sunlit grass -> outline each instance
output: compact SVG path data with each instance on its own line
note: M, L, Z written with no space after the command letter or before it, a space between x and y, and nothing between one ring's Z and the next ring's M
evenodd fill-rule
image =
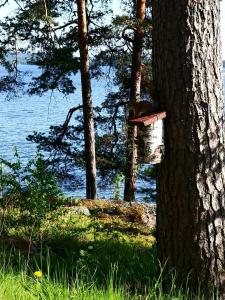
M126 285L119 284L119 283L115 278L117 275L113 267L104 285L99 286L96 281L95 274L90 277L88 281L84 280L85 277L82 270L78 271L74 276L73 280L67 276L67 272L60 272L60 270L52 277L43 273L43 277L38 279L23 270L16 272L8 266L8 268L4 270L0 270L0 299L9 300L31 300L35 299L62 300L72 299L83 300L159 300L189 300L187 299L203 300L203 298L199 296L191 296L187 289L186 291L177 288L173 281L171 285L171 288L163 292L161 278L155 279L149 287L147 293L140 293L140 291L130 291Z
M164 300L202 299L199 297L191 297L189 291L176 288L175 280L171 282L171 287L165 291L162 287L162 277L159 273L158 263L156 257L156 252L154 232L154 228L149 228L138 221L138 210L130 213L129 209L122 209L114 214L107 214L105 210L107 204L94 202L91 216L87 216L74 214L72 208L62 207L48 214L38 231L32 230L32 223L27 229L19 219L20 215L16 212L9 211L6 238L0 238L0 299L9 300L44 299L65 300L69 299L94 300L159 300Z
M25 300L40 299L59 300L74 299L94 299L104 300L107 299L122 299L129 299L125 292L119 288L114 288L112 281L109 280L106 286L102 288L97 288L92 281L88 284L85 284L77 279L77 281L71 282L69 285L67 278L60 278L61 282L53 280L43 277L42 279L38 280L29 276L22 272L16 274L9 270L8 272L0 272L0 298L6 300L21 299Z

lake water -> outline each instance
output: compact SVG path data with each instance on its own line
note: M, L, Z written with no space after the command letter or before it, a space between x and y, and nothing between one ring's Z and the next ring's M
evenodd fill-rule
M0 101L0 157L5 158L9 160L13 159L13 148L16 146L20 155L22 162L25 162L35 156L36 150L36 144L27 141L26 137L34 131L41 132L46 132L49 130L49 126L54 125L62 124L66 117L69 109L82 103L81 92L80 76L78 73L74 78L76 89L74 94L67 97L62 96L58 91L52 94L50 92L41 97L37 96L29 96L26 94L20 94L9 101L2 97ZM109 88L107 80L92 80L92 93L93 105L99 105L104 99L110 88ZM83 178L83 182L79 183L68 183L63 185L63 191L66 195L84 198L85 196L85 173L79 170L79 178ZM115 187L111 185L110 186L98 188L98 198L113 198ZM37 66L25 65L20 65L19 69L24 72L30 72L25 76L34 77L41 73ZM147 184L142 181L138 181L138 186L141 187L147 188ZM143 195L138 193L136 198L140 201L143 197ZM123 187L121 184L121 198L123 195ZM0 74L4 71L0 67ZM71 125L73 124L73 120L71 119Z
M37 96L30 97L26 94L19 94L19 96L14 98L9 101L2 97L0 101L0 156L9 160L13 158L13 147L16 146L23 162L34 157L36 152L36 144L26 141L26 137L34 131L41 132L47 132L50 125L57 125L63 123L70 108L81 104L81 91L80 76L78 73L74 79L76 87L76 90L74 94L64 98L59 92L55 92L52 96L50 92L41 97ZM109 89L106 80L96 81L98 80L92 80L93 106L98 105L103 101ZM83 182L79 184L73 184L65 185L63 189L64 193L70 196L85 198L85 173L79 170L80 178L83 178ZM98 198L112 198L114 194L114 187L111 185L104 188L98 188ZM34 77L41 73L37 66L25 65L20 65L20 70L26 72L31 72L26 76L30 77ZM149 187L149 184L139 180L136 186L145 188ZM142 200L143 196L142 194L137 193L137 199ZM121 186L121 198L123 194L123 186ZM4 71L0 67L0 74ZM70 124L73 124L72 119Z
M81 96L81 90L79 73L74 79L76 83L76 88L75 94L65 97L59 92L47 93L41 97L37 96L29 96L26 94L19 94L19 96L9 100L5 99L1 99L0 104L0 140L1 144L0 151L0 156L11 158L12 156L12 149L15 144L23 160L32 157L36 151L36 145L27 141L26 142L26 137L34 131L40 132L44 132L48 131L50 125L55 125L62 124L65 120L69 109L82 103ZM103 100L106 93L105 90L105 86L103 81L93 81L93 94L94 106ZM34 77L40 74L40 70L35 66L27 65L20 65L20 70L26 72L30 72L31 76ZM72 120L71 118L71 124L73 124Z

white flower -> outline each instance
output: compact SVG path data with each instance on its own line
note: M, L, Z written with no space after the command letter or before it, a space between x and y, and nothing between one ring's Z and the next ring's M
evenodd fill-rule
M84 257L86 254L84 250L80 250L80 256Z

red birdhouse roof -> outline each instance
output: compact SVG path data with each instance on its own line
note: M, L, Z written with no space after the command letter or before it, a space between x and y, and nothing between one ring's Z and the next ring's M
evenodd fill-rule
M158 120L164 119L166 117L166 113L165 111L163 112L159 112L150 114L146 116L135 118L129 120L129 123L131 123L135 125L142 125L147 126L157 121Z

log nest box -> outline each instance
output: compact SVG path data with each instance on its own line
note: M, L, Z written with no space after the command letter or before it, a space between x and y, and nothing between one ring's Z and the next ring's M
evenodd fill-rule
M156 164L161 163L164 155L164 135L163 120L166 116L166 112L160 112L152 113L146 116L133 118L129 120L129 124L137 125L138 130L137 131L137 142L136 140L138 155L138 161L144 163L152 164Z

